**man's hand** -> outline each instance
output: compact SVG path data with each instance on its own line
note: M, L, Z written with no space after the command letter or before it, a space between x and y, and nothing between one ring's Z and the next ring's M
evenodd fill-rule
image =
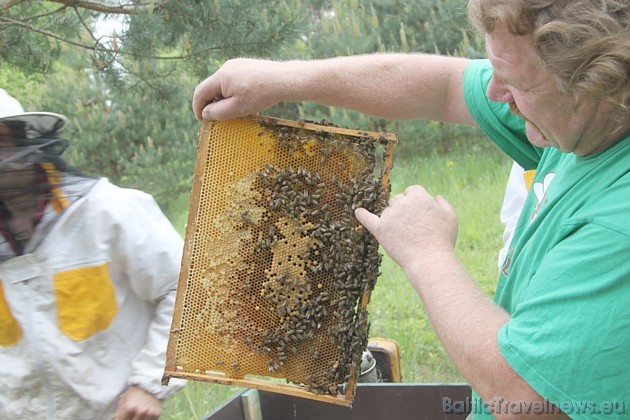
M199 84L195 89L192 104L193 110L197 119L214 120L225 120L255 114L268 108L280 101L285 99L288 91L289 76L296 72L286 71L292 63L249 59L234 59L226 62L219 70Z
M136 386L131 386L120 398L114 417L117 420L155 420L159 418L161 414L161 401L142 389Z
M379 217L362 208L356 210L355 214L359 222L369 230L383 247L389 256L404 269L408 268L410 264L421 259L431 259L431 255L444 252L453 252L456 241L458 228L457 218L451 206L442 196L432 197L422 186L409 186L403 193L395 196L390 200L390 204Z

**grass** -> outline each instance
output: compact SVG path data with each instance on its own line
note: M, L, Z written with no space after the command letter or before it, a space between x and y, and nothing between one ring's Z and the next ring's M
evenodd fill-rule
M485 150L474 148L470 150L458 150L446 155L415 159L398 159L392 174L392 194L397 194L410 185L421 184L433 194L440 194L446 197L456 210L460 224L457 252L460 259L470 274L489 295L494 293L498 270L496 262L503 228L499 220L499 211L511 163L508 158L493 149ZM401 363L404 382L459 382L463 380L439 343L427 319L421 302L399 267L385 255L381 268L382 273L373 292L369 307L371 325L370 336L394 339L399 343L401 350ZM240 388L191 381L184 390L165 403L163 409L165 419L179 419L200 418L214 409L236 392ZM182 230L186 217L182 215L173 221ZM187 207L187 199L182 203Z

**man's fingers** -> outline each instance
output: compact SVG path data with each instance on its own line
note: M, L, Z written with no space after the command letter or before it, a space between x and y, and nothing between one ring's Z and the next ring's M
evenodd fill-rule
M376 215L363 208L357 208L355 211L355 216L359 222L375 236L378 228L379 216Z
M221 89L220 85L216 82L212 76L203 81L195 88L192 102L192 106L195 117L200 121L203 117L203 112L207 105L222 97Z
M419 185L412 185L408 187L404 190L404 195L426 195L428 194L427 190L423 187Z
M235 98L227 98L225 99L221 98L217 98L216 100L208 104L203 108L202 113L202 119L204 120L217 121L244 116L245 115L235 115L234 110L234 105L233 105L236 100Z
M439 195L435 197L435 198L438 203L444 209L450 213L454 215L455 211L451 204L443 197L443 196Z

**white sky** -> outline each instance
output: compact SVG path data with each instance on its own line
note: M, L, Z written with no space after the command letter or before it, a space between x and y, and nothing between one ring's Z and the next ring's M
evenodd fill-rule
M111 36L114 31L118 34L122 33L124 16L120 15L115 15L106 17L101 16L95 21L94 28L94 34L96 38L103 36Z

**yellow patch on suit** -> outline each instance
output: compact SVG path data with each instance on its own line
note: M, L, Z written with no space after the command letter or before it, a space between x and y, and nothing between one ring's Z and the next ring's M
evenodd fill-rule
M97 266L83 267L57 273L54 276L54 286L57 304L59 330L74 341L80 341L88 338L98 332L107 328L118 311L115 294L114 286L110 278L107 264Z
M0 281L0 345L5 346L11 346L15 345L20 341L22 334L20 326L13 316L9 308L4 295L3 284Z

